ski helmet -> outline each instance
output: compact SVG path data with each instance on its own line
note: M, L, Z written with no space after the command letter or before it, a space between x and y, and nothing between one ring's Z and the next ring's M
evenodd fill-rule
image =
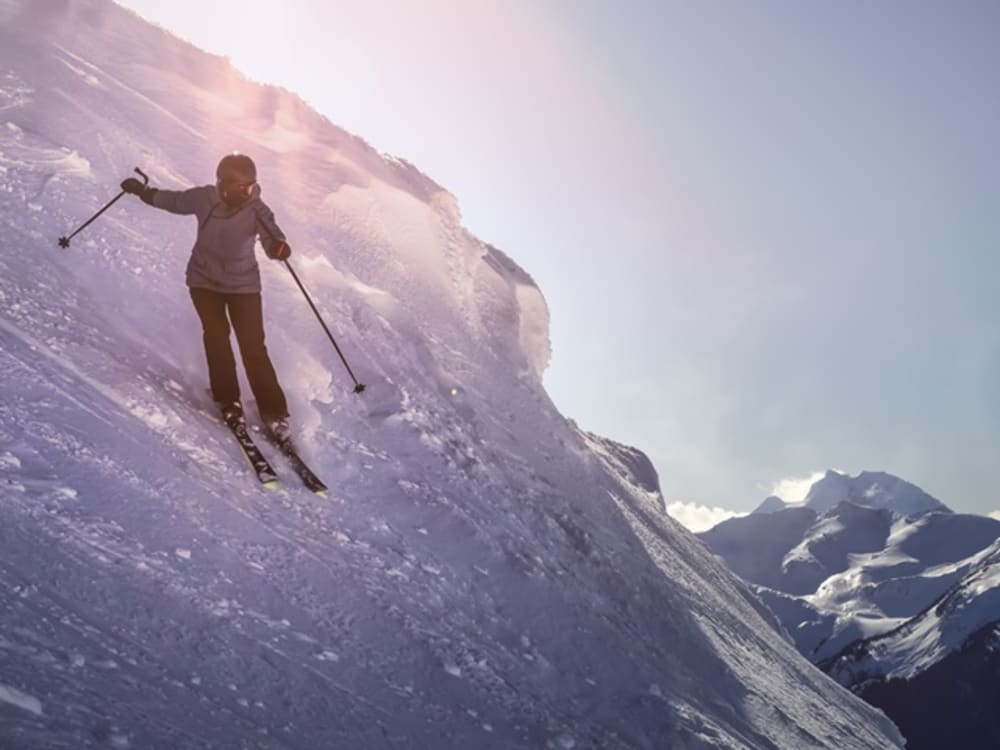
M252 183L256 181L256 167L253 161L249 156L237 152L233 152L223 157L220 161L217 168L217 177L219 181Z
M256 168L252 159L247 155L234 152L223 157L220 161L217 168L217 185L223 201L232 206L238 206L250 198L253 186L256 181Z

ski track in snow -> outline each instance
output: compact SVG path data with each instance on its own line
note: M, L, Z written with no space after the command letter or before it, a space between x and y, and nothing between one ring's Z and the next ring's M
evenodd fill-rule
M220 61L171 38L108 1L51 5L9 2L0 37L0 389L0 748L107 748L645 748L864 748L897 746L901 739L884 718L813 669L759 617L759 605L693 538L665 516L653 473L628 449L586 435L556 412L539 381L549 355L545 301L526 273L462 229L454 199L402 160L388 159L317 116L289 94L247 82ZM189 219L151 211L128 196L63 250L54 243L108 200L135 164L146 167L155 183L177 188L203 178L219 152L253 150L282 225L296 239L295 264L368 391L357 398L300 294L278 265L262 263L269 346L289 397L305 458L332 489L326 500L307 492L269 448L282 480L276 491L264 490L242 463L235 441L210 413L197 322L183 287L183 270L194 229ZM164 71L140 62L167 59Z

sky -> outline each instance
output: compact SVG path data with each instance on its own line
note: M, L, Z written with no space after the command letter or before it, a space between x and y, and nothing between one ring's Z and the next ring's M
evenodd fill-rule
M671 510L702 518L749 510L780 487L790 501L823 469L887 471L915 483L959 512L989 513L1000 507L996 446L1000 443L1000 231L996 217L1000 119L1000 4L990 1L700 2L571 0L288 0L282 3L129 0L123 4L210 52L226 55L251 78L292 89L333 121L385 152L406 158L456 196L467 228L516 259L536 280L550 305L553 358L544 383L561 411L587 429L640 448L652 458Z

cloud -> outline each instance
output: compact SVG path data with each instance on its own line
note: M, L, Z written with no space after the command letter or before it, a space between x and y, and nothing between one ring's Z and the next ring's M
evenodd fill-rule
M747 515L745 512L739 512L717 507L710 507L693 503L673 502L666 507L669 515L691 531L696 533L707 530L727 519Z
M795 477L783 479L775 483L771 489L769 494L777 496L789 504L801 503L805 498L813 484L825 476L826 471L816 471L804 477Z
M991 518L998 520L1000 520L1000 510L996 511L994 511L988 514Z

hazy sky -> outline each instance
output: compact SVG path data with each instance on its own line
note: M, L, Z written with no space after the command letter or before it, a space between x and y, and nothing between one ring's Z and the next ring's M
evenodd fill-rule
M655 461L667 500L748 510L779 484L830 467L845 471L886 470L915 483L957 510L985 513L1000 507L1000 144L1000 2L946 2L630 0L286 0L280 3L131 0L122 3L209 51L227 55L251 77L295 90L333 121L385 151L408 159L458 197L469 230L513 256L536 278L551 307L554 357L545 384L562 411L586 428L641 448Z

